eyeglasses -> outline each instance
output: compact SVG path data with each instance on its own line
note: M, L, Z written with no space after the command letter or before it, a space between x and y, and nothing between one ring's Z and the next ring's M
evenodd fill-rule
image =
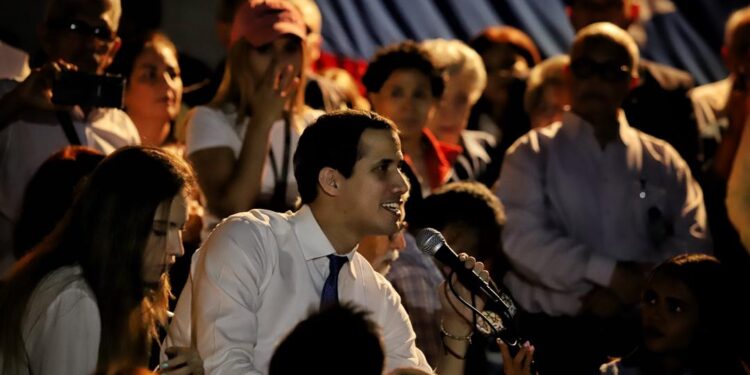
M105 42L112 42L115 38L115 32L114 32L106 26L92 26L85 22L77 20L53 20L47 23L51 29L58 31L67 31L82 36L95 38Z
M573 74L576 78L583 79L588 79L596 75L605 80L611 82L623 82L629 80L631 76L631 69L626 65L622 65L611 61L601 63L585 58L581 58L571 62L570 67Z

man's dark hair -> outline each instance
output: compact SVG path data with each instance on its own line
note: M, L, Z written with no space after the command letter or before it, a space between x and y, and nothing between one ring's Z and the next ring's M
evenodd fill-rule
M483 184L476 182L457 182L444 185L423 200L420 206L421 211L414 220L410 223L410 227L415 230L429 227L441 231L450 226L456 226L467 229L467 235L475 235L478 240L478 254L473 254L479 261L498 257L496 256L500 251L500 233L505 222L505 214L499 199Z
M269 375L325 374L329 375L348 374L377 375L382 374L385 359L379 331L375 323L371 321L366 312L348 304L333 305L313 314L305 320L299 323L277 348L270 362Z
M444 80L440 72L434 65L428 52L417 43L409 40L400 43L381 48L372 59L368 66L367 70L362 78L362 82L368 92L378 93L384 84L394 71L401 69L412 69L422 73L427 76L430 82L431 89L431 93L434 98L440 98L444 90Z
M293 159L295 176L302 204L312 203L317 198L318 190L318 175L325 166L336 170L346 178L351 177L356 162L362 157L363 151L360 146L362 133L367 129L386 130L397 133L395 125L389 120L373 112L354 110L341 110L325 114L319 117L316 122L306 128L300 138Z

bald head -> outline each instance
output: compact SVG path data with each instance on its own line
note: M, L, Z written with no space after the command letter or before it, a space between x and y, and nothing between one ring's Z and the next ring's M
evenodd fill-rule
M50 0L46 11L44 21L46 22L51 20L64 19L75 19L86 13L104 14L107 22L113 31L117 32L122 11L120 0Z
M619 57L623 57L627 62L628 67L635 72L639 61L639 50L637 45L631 36L623 29L611 23L605 22L598 22L590 25L584 28L577 33L571 50L571 59L574 59L583 53L582 49L591 48L591 44L603 44L611 46L613 51L619 51Z
M39 30L43 49L50 60L63 60L78 67L79 71L102 74L110 64L120 44L117 34L121 13L121 5L120 0L50 0L45 15L44 21Z

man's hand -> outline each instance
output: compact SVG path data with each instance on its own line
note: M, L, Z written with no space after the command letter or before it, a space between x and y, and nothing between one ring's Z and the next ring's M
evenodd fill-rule
M438 288L443 314L443 321L447 330L449 326L457 328L456 331L448 331L459 336L469 334L473 329L472 324L474 311L464 305L452 291L447 281L443 281ZM457 275L454 274L450 281L453 288L462 299L474 305L477 310L481 311L484 307L485 301L481 298L474 298L472 301L472 293L462 284L458 280ZM485 270L483 262L477 262L475 258L467 255L466 253L460 253L459 258L467 269L472 269L485 281L489 281L489 273Z
M64 70L69 70L76 71L78 67L60 60L54 62L50 62L37 69L33 70L29 76L13 90L13 95L16 95L18 102L22 107L22 110L34 110L51 111L57 108L51 101L52 95L52 87L55 76Z

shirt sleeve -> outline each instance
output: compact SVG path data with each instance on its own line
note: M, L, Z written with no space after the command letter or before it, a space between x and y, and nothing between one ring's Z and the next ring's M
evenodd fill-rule
M415 344L416 336L413 329L408 315L401 303L400 296L395 291L389 282L380 274L375 274L384 296L381 300L384 305L380 310L384 312L382 324L383 336L383 341L385 346L386 364L386 372L403 367L417 367L429 373L433 373L423 353L419 350Z
M185 156L201 150L216 147L232 147L232 138L237 138L232 129L229 125L227 117L219 111L208 107L200 106L194 109L188 116Z
M748 128L750 121L747 122L739 145L728 182L726 202L728 216L732 224L739 234L744 248L750 251L750 131Z
M662 259L686 252L691 253L703 253L710 252L711 242L707 222L707 215L704 203L702 189L692 176L690 169L686 163L672 146L665 143L664 155L663 159L668 170L666 174L670 179L667 184L669 193L666 197L669 208L668 218L671 222L674 234L668 238L660 247Z
M268 246L264 243L262 231L246 218L231 218L226 220L215 229L201 250L203 253L197 262L193 283L192 319L196 345L203 360L206 372L212 374L260 374L255 365L255 348L258 337L257 313L260 303L260 288L266 273L273 266L263 263L267 260L262 251Z
M593 252L585 245L566 235L561 225L553 219L554 208L545 191L543 155L538 133L532 132L518 140L508 151L504 161L498 186L497 193L506 210L507 221L502 234L503 248L514 270L530 282L557 291L567 291L589 287L591 282L604 286L608 286L616 264L614 259Z
M95 300L84 291L76 288L71 288L63 291L31 327L30 332L25 338L31 373L36 375L57 374L91 374L97 367L100 337L100 319L98 307Z

